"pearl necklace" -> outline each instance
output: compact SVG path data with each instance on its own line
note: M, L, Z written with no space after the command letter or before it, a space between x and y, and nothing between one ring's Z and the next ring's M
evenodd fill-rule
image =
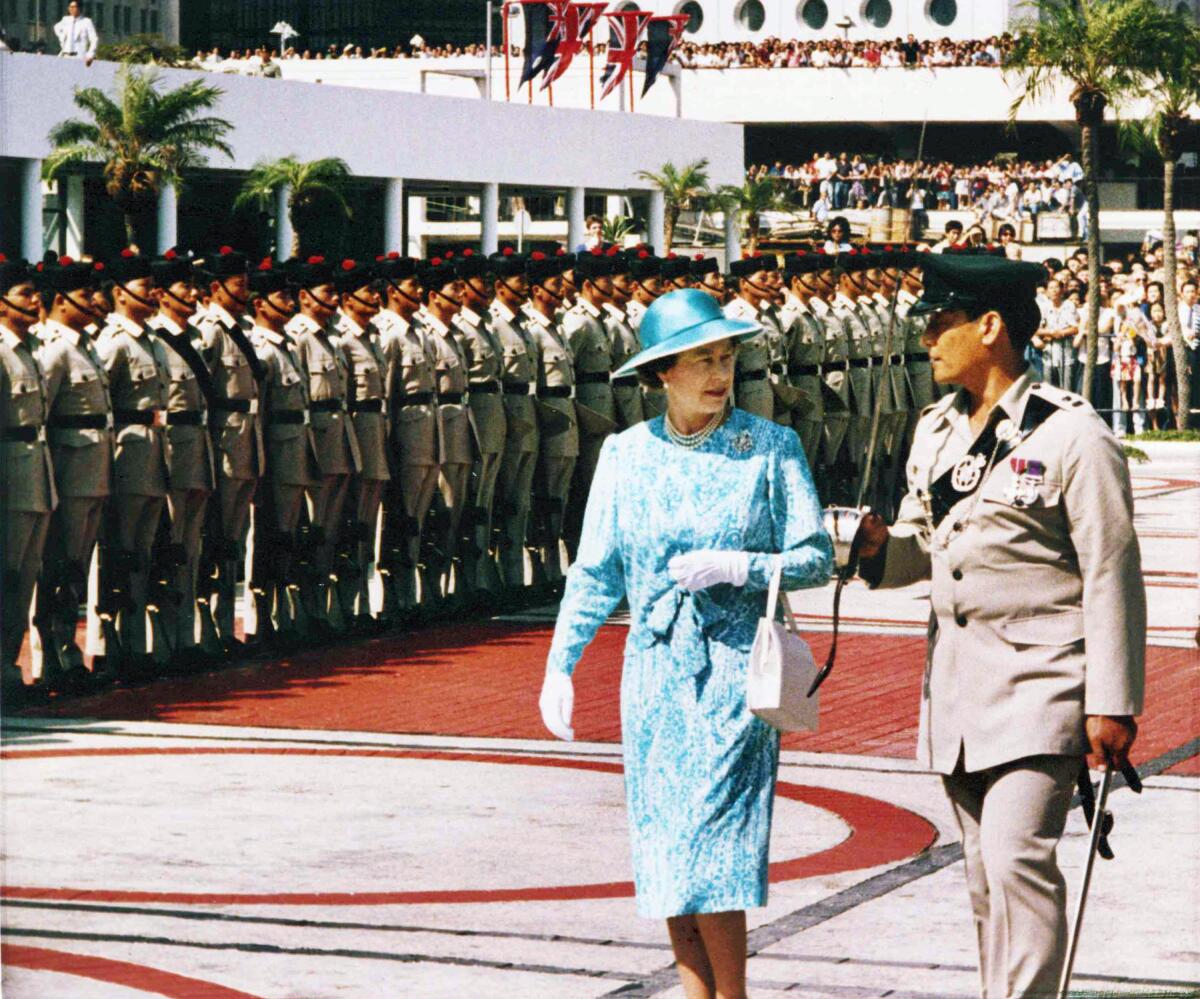
M664 415L664 427L668 437L673 443L688 449L694 449L706 442L724 421L727 411L723 409L712 417L708 423L698 431L692 434L683 434L674 427L668 415Z

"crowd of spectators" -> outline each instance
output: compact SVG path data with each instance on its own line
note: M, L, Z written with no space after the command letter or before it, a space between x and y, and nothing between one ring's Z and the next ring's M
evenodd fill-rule
M978 66L993 67L1002 65L1012 46L1013 38L1009 35L971 40L919 40L911 34L905 39L897 38L891 41L826 39L812 40L784 40L772 37L759 41L733 41L709 43L685 43L675 56L683 67L698 69L760 68L924 68Z
M277 58L316 61L344 59L353 60L376 59L483 58L488 54L486 45L479 44L430 46L419 40L393 47L368 47L352 44L340 45L332 44L324 49L298 49L290 46ZM261 58L262 49L232 49L227 52L215 47L209 50L197 51L194 56L195 63L210 69L227 63L252 62ZM493 46L493 55L503 57L503 47Z

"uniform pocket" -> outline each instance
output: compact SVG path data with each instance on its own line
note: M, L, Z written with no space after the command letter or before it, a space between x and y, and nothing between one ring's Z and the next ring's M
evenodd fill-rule
M1084 639L1084 618L1082 610L1069 610L1052 614L1001 621L999 628L1002 636L1013 645L1068 646Z
M1062 493L1061 483L1053 481L1022 483L1015 476L1006 484L1000 487L990 495L986 495L982 498L987 502L995 503L1016 509L1053 509L1059 506Z

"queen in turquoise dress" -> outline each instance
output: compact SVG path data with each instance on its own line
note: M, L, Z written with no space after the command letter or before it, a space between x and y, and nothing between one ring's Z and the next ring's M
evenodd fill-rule
M621 686L624 769L638 913L667 920L688 995L738 995L736 966L730 980L724 954L730 919L705 921L705 914L740 915L741 973L744 993L745 909L766 904L768 851L779 744L778 732L751 714L744 699L749 653L777 559L786 588L821 586L830 578L832 551L809 469L795 431L729 406L737 341L757 331L756 325L725 318L718 305L702 291L686 290L663 295L647 312L640 331L645 349L626 364L646 383L658 379L667 388L668 412L606 440L594 478L576 561L570 570L548 660L541 706L548 728L570 739L571 673L589 641L624 597L629 603L631 620Z

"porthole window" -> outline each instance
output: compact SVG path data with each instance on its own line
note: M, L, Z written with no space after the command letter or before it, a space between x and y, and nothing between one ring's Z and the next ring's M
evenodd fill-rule
M892 4L887 0L866 0L862 7L861 17L864 21L877 28L884 28L890 23L893 13Z
M827 4L822 0L803 0L798 9L798 18L805 26L814 31L823 29L828 21L829 13Z
M765 22L765 10L761 0L744 0L737 9L736 17L738 25L751 32L757 32L761 30Z
M1179 2L1176 8L1177 15L1187 18L1193 16L1193 12L1191 3L1185 2Z
M930 0L928 8L928 18L940 27L949 27L955 22L958 13L957 0Z
M678 14L686 14L689 18L684 30L689 34L693 34L700 30L703 23L704 13L700 4L694 0L689 0L679 5L674 12Z

